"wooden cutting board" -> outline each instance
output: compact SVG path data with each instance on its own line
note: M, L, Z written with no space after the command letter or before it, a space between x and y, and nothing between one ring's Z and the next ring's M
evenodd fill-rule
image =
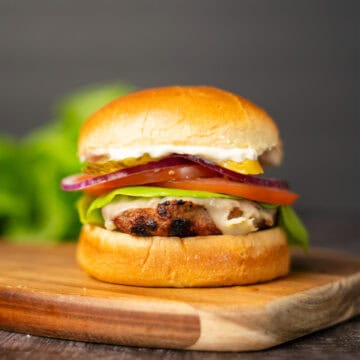
M326 250L313 250L309 254L298 253L293 256L293 270L289 276L275 281L249 286L189 289L147 288L123 286L104 283L91 278L76 266L74 245L60 245L51 247L8 245L2 243L0 247L0 329L58 338L135 346L224 351L255 350L268 348L348 319L360 312L360 259Z

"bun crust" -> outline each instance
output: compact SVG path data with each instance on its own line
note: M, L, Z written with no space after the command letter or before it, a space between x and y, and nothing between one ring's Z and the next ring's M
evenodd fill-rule
M78 262L84 270L94 277L103 281L127 285L158 287L197 287L238 285L251 284L270 280L287 274L289 270L289 250L286 235L279 227L256 232L243 236L222 235L218 236L201 236L185 238L169 237L136 237L123 233L110 231L94 225L83 225L77 251Z
M136 92L120 97L102 108L91 116L84 124L81 130L79 141L79 154L82 159L89 160L93 151L97 149L128 148L143 146L164 145L187 146L209 146L215 148L250 148L255 149L258 155L267 152L268 165L278 165L281 161L282 154L281 143L277 127L271 118L265 111L248 100L226 91L211 87L201 86L178 86L172 87L154 88Z

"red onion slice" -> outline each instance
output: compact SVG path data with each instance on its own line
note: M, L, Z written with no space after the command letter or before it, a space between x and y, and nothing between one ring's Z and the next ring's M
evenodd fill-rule
M222 167L210 161L193 155L183 154L172 154L169 158L180 158L188 160L199 164L224 176L226 176L236 181L249 184L258 185L276 188L287 189L289 188L287 181L277 179L265 178L256 177L251 175L244 175Z
M99 184L108 182L122 178L135 174L147 171L155 170L167 167L174 167L172 166L191 164L192 162L183 158L177 157L170 157L156 161L119 170L108 174L87 178L83 180L78 180L83 174L74 175L64 178L61 183L61 188L66 191L77 191L85 189L85 188Z
M183 154L173 154L168 157L160 160L119 170L108 174L86 178L81 181L82 174L74 175L64 178L61 183L61 188L66 191L79 191L98 184L105 183L127 177L127 176L141 173L142 172L155 171L159 169L181 165L188 165L194 163L201 165L201 166L221 175L242 183L257 185L283 189L288 189L288 184L283 180L263 178L248 175L244 175L230 170L217 165L211 161L193 155Z

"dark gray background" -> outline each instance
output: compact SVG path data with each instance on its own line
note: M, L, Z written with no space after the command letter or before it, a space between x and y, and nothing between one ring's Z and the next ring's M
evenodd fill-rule
M4 1L0 2L0 130L21 135L50 120L53 100L79 86L95 82L112 81L118 79L143 87L171 84L210 84L231 90L251 99L266 108L278 123L284 139L286 157L282 168L271 173L288 179L294 189L302 195L296 207L316 217L329 211L337 211L341 217L355 219L359 211L359 57L359 1L266 1L189 1L91 1L87 0L67 1Z

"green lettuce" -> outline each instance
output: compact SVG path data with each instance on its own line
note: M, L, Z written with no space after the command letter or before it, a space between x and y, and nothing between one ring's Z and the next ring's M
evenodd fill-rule
M26 217L27 205L23 200L23 194L21 186L22 181L20 168L21 158L21 153L16 141L7 136L0 135L0 167L1 171L0 180L0 235L8 235L10 230L19 222L24 221Z
M233 199L237 197L216 193L201 191L186 190L146 186L134 186L132 187L127 187L119 188L103 196L95 198L85 195L77 203L77 207L80 219L83 224L88 223L103 225L104 221L101 214L101 208L102 208L114 200L123 197L149 198L174 197L184 197L207 198L218 198Z
M288 240L290 245L299 246L308 249L309 243L309 238L308 233L304 225L292 207L288 206L280 206L278 218L278 222L280 226L284 229L287 234Z
M101 213L101 208L94 208L90 210L91 205L94 203L94 198L87 195L84 195L77 201L76 206L79 214L80 222L83 224L89 223L91 224L102 225L104 224L104 220ZM103 206L108 205L105 202Z
M11 241L24 242L54 242L68 240L77 238L81 225L78 219L75 203L79 196L79 193L65 192L60 189L61 179L70 174L79 172L81 165L77 156L77 139L80 128L84 120L95 111L115 98L128 92L133 89L127 85L117 83L92 86L72 93L56 103L52 121L28 134L24 139L16 140L0 134L0 236Z
M240 200L241 198L229 195L209 192L166 188L147 186L135 186L119 188L103 196L95 198L85 195L78 201L77 206L80 219L83 224L89 223L103 226L104 222L101 212L102 208L114 200L118 200L125 197L145 198L178 197L211 198L219 198ZM305 227L293 209L289 206L282 206L263 203L258 203L265 208L279 208L278 217L278 223L284 230L288 237L289 245L299 246L304 248L308 248L308 235Z

